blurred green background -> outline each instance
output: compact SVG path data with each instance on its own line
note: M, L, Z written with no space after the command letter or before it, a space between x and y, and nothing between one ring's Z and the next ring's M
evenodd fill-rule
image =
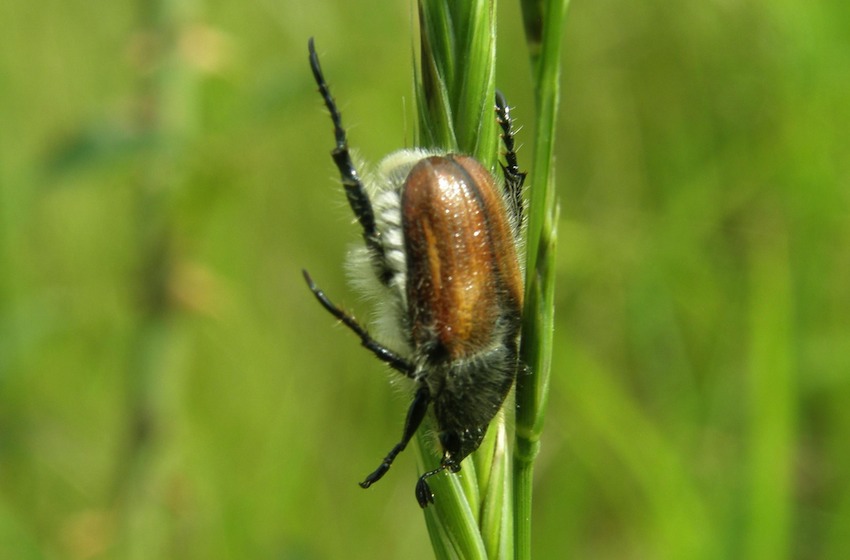
M115 2L5 0L0 7L0 557L29 559L170 558L430 558L430 544L413 493L415 454L406 452L383 482L366 492L356 486L399 436L407 398L386 381L391 376L316 304L299 275L304 266L339 303L366 317L369 309L345 284L344 254L358 236L330 161L331 129L306 65L306 37L314 35L355 146L368 162L412 142L412 10L409 2L175 0ZM850 26L850 3L575 0L568 13L556 177L562 206L555 357L547 427L536 473L534 548L538 558L658 559L721 558L845 558L850 547ZM501 1L498 84L512 102L519 125L533 123L533 106L517 5ZM530 161L530 126L519 134L521 161Z

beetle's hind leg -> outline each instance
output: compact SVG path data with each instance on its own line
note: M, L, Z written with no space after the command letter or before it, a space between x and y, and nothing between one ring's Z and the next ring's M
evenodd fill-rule
M519 170L518 162L515 149L513 122L510 112L511 110L504 96L500 91L496 91L496 101L495 105L497 120L502 130L501 138L505 147L505 164L500 164L503 171L506 194L518 236L523 220L524 206L522 192L525 179L527 174Z

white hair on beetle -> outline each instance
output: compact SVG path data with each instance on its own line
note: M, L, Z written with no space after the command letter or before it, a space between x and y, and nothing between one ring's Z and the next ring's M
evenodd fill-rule
M393 275L389 283L385 286L376 275L373 261L367 248L362 242L352 247L348 253L346 265L349 281L356 291L372 302L374 310L370 322L376 338L389 347L406 356L410 356L411 350L405 334L408 330L405 324L408 311L407 304L406 284L407 266L401 215L401 191L406 179L414 165L423 159L441 153L433 150L406 149L394 152L384 157L375 170L364 177L364 185L371 197L377 228L380 233L385 253L385 261L391 268Z

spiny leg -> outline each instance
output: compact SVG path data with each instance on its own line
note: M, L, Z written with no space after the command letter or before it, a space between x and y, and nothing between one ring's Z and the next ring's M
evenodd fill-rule
M513 123L510 113L510 107L502 93L496 90L496 107L497 119L502 131L502 138L506 150L505 154L506 164L501 165L505 181L505 186L517 228L522 225L523 217L523 204L522 191L525 179L527 174L519 170L515 147Z
M428 389L424 386L418 389L408 410L401 441L395 445L376 470L366 477L364 481L359 484L363 489L368 488L383 477L390 468L397 455L404 450L415 433L421 424L427 411L431 398Z
M461 468L459 464L450 459L448 455L444 453L440 466L421 475L417 482L415 489L416 498L421 508L425 508L430 503L434 503L434 496L427 483L426 479L437 474L446 469L453 473L457 473Z
M307 271L303 270L303 275L311 291L323 307L360 337L362 345L370 351L379 359L410 378L414 378L414 367L400 355L385 347L378 342L351 316L331 302L324 292L315 284Z
M364 240L372 256L373 262L379 272L381 282L388 283L393 273L385 264L385 253L380 234L376 227L375 217L371 202L352 161L341 116L323 74L312 36L308 42L310 64L315 81L333 122L336 145L331 154L336 166L339 171L349 204L363 230Z

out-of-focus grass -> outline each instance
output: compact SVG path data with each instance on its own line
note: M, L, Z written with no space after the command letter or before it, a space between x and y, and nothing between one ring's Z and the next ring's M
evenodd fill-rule
M306 37L315 35L354 144L369 161L413 141L410 12L407 4L315 3L308 9L270 2L196 2L190 21L172 28L166 14L161 36L140 33L144 5L6 1L0 12L0 557L21 558L427 558L431 550L412 492L414 458L402 456L382 484L365 492L355 485L400 433L405 403L386 383L387 374L315 305L298 273L305 265L331 294L364 317L369 312L345 286L341 263L347 244L357 239L330 161L331 134L306 65ZM850 68L846 63L850 9L843 4L620 2L572 2L568 20L557 158L561 219L555 361L547 426L536 472L534 551L539 558L706 558L733 557L842 558L850 546L850 348L850 142ZM502 1L497 80L519 118L532 103L517 7ZM145 225L162 233L163 276L152 275L140 248ZM180 138L142 134L149 114L178 118ZM159 280L164 301L144 300ZM151 102L149 88L174 94ZM166 189L164 201L145 188ZM134 419L142 395L145 415Z

